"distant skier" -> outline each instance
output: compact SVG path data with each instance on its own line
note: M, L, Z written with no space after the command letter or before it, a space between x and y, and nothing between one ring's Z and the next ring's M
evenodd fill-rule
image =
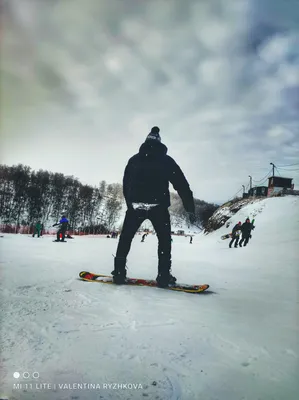
M193 240L193 238L194 237L190 236L190 242L188 243L192 244Z
M240 247L242 247L242 243L244 242L244 247L247 245L251 236L251 230L254 229L254 225L251 223L249 218L247 218L245 222L245 223L242 224L241 228L242 234L242 238L239 244Z
M127 206L128 207L119 241L114 264L113 279L115 284L124 284L126 281L126 258L130 250L132 240L137 230L144 220L149 219L152 223L158 238L158 274L156 279L158 286L165 287L176 282L176 278L171 275L171 232L170 217L168 209L170 203L169 182L171 182L174 188L182 199L185 210L189 213L190 222L195 223L195 209L193 195L188 183L182 171L173 159L167 155L167 147L161 143L160 131L158 127L153 127L146 139L139 149L139 153L130 158L125 170L123 181L123 191Z
M235 242L234 248L235 246L235 249L238 245L239 240L241 232L241 228L242 222L240 221L235 225L232 231L232 238L229 244L230 249L234 242Z
M54 241L57 242L64 242L65 240L65 234L68 228L68 224L69 222L67 218L63 215L59 223L56 223L52 226L54 227L60 225L60 227L57 232L57 239ZM60 239L60 235L62 235L61 241Z
M145 240L146 235L147 237L147 233L146 233L142 235L142 239L141 242L144 242Z
M36 233L39 238L41 235L42 225L40 221L39 221L35 224L34 229L32 236L33 237L35 237Z

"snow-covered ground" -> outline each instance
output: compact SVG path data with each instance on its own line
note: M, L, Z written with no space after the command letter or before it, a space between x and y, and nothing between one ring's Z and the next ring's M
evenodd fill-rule
M23 235L5 235L0 239L1 261L1 399L20 400L113 399L259 400L297 400L299 396L298 368L299 362L298 296L299 234L299 197L267 199L244 208L232 217L232 224L229 229L224 227L207 236L200 234L194 237L193 244L189 244L189 238L174 236L173 241L173 272L179 281L189 283L210 283L210 291L199 295L180 293L154 288L117 286L77 281L78 272L84 270L109 274L112 269L117 239L77 237L64 244L52 243L52 237L34 238ZM156 237L149 235L144 243L140 243L141 236L136 236L128 259L129 276L155 278L157 270ZM255 215L256 226L247 248L228 249L228 241L219 240L221 235L230 231L235 222ZM85 384L85 389L75 385ZM19 379L13 376L18 371Z

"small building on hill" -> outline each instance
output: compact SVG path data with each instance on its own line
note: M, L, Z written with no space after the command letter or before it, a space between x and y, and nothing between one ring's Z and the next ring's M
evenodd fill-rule
M277 195L281 193L282 193L288 189L294 189L294 185L292 183L293 178L288 178L277 176L273 176L268 178L269 182L268 183L268 197Z
M249 190L248 193L250 197L267 197L268 187L264 186L256 186L258 187L254 187Z

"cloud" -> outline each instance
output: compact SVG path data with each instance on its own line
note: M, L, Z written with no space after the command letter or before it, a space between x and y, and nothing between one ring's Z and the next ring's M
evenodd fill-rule
M297 1L270 0L261 1L213 0L208 1L150 0L145 2L106 0L64 0L48 2L33 0L10 0L4 6L5 28L1 65L2 74L3 132L4 162L27 162L35 168L39 167L59 170L76 175L86 182L95 183L101 180L120 181L128 158L135 153L153 125L160 126L162 139L169 148L169 152L182 167L196 196L211 201L227 200L252 174L258 180L266 174L271 161L281 165L291 163L298 154L299 58L299 7ZM37 157L37 142L48 150ZM17 141L23 145L17 152L13 144ZM53 164L52 153L61 154ZM299 178L294 171L293 175L299 185Z

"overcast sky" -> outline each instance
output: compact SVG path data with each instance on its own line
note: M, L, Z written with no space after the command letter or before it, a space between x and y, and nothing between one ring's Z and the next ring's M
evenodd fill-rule
M207 201L222 202L230 198L244 185L248 184L250 174L256 182L266 176L271 167L270 161L282 166L299 162L299 0L50 0L8 0L2 8L3 36L1 47L1 162L8 164L24 163L35 169L44 169L76 176L84 183L96 184L103 179L110 183L121 182L127 159L137 152L152 126L159 125L162 141L168 148L168 152L182 168L196 197ZM295 185L299 188L299 165L279 170L282 176L294 177Z

